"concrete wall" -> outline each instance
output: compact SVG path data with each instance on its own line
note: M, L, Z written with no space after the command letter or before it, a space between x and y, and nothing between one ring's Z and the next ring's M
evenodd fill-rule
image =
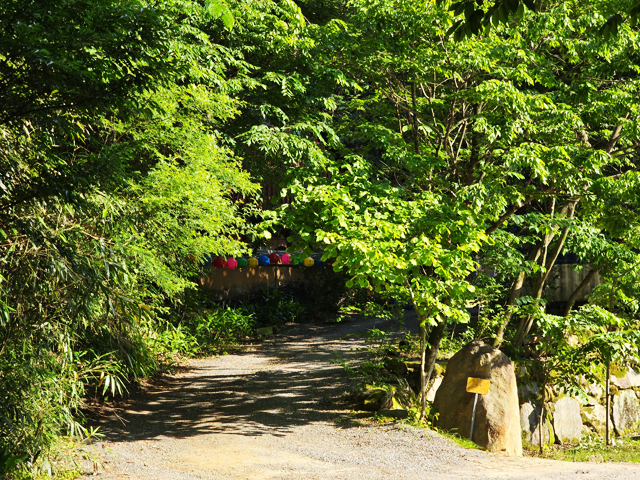
M566 302L590 271L590 267L586 266L579 272L575 271L570 264L560 264L552 267L547 283L546 289L543 296L551 303L556 302ZM599 274L596 273L577 301L582 301L585 297L594 287L600 283Z
M245 297L269 289L291 284L305 282L304 267L300 266L289 266L280 265L276 266L261 266L254 268L249 267L233 269L205 267L207 275L200 278L200 285L206 290L211 292L219 300L231 300Z

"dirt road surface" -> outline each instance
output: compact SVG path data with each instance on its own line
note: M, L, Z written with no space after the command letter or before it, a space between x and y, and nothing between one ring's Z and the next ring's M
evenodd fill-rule
M116 415L110 414L95 422L106 434L104 439L86 448L95 460L93 477L103 480L120 479L184 480L199 479L394 479L640 479L640 466L636 464L569 463L529 458L509 458L460 447L436 433L400 424L374 425L354 421L348 406L338 402L350 381L339 364L333 362L335 352L348 359L358 355L353 349L363 344L357 335L373 327L384 328L390 325L378 320L361 319L335 325L294 325L284 334L272 338L244 353L191 361L180 373L162 378L133 399Z

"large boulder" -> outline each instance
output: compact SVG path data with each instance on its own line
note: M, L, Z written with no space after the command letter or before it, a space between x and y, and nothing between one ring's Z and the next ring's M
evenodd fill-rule
M593 383L589 385L588 390L587 392L589 396L595 398L596 400L602 397L604 393L603 389L600 385L596 383Z
M635 372L632 368L628 368L623 376L619 377L615 375L611 375L611 383L616 386L620 389L628 389L636 387L640 387L640 373Z
M462 436L468 438L470 430L475 394L466 392L467 377L483 378L491 380L488 395L479 395L474 432L472 440L489 451L514 456L522 456L522 444L517 386L512 362L500 351L480 341L474 341L465 346L449 360L444 378L436 393L433 406L439 413L435 423L437 427L447 430L453 430Z
M555 403L553 417L553 424L556 437L562 442L568 442L575 443L580 441L582 437L582 422L581 411L579 402L572 398L568 397L563 397Z
M596 433L602 435L605 433L606 417L606 412L605 408L597 402L597 400L592 397L588 397L589 401L588 405L581 406L582 423Z
M366 411L377 411L406 410L412 406L415 402L415 395L405 379L398 379L398 386L392 386L388 385L383 388L373 385L366 385L364 389L359 393L358 398L361 403L361 408Z
M534 382L527 382L529 383L520 384L518 390L519 401L522 403L533 400L538 400L541 396L541 391L538 383Z
M434 402L437 391L442 383L443 377L436 377L428 391L427 390L426 398L428 402Z
M624 435L636 427L640 424L640 402L633 390L623 390L620 394L613 397L612 415L613 423L615 430L618 435Z
M540 443L540 427L539 423L540 417L540 404L532 402L527 402L520 406L520 419L522 431L522 440L532 448L537 448ZM542 428L543 445L549 445L554 443L555 439L549 415L547 410L545 410Z
M408 368L406 363L399 359L394 358L390 357L387 357L384 363L385 368L399 377L407 377L408 373Z

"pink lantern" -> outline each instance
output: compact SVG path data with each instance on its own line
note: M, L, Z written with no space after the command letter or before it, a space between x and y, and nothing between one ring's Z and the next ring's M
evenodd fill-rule
M231 269L235 269L238 265L238 261L233 258L229 258L227 261L227 268Z
M282 255L281 259L280 259L282 264L289 264L291 260L291 258L290 254L286 253Z

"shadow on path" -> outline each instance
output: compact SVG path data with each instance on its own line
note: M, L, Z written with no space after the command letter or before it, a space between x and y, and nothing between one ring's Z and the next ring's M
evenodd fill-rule
M330 422L342 429L350 423L339 420L350 418L349 406L340 403L341 394L350 387L350 382L342 366L333 362L336 353L347 359L356 357L355 349L364 345L362 336L370 327L404 334L402 327L392 321L360 318L346 322L327 326L307 325L294 325L283 335L267 340L254 351L239 354L195 360L178 375L161 377L143 392L132 397L119 415L123 421L118 420L113 413L93 422L94 426L100 425L105 434L105 440L113 442L165 438L183 438L214 433L220 433L253 436L267 435L284 436L294 427L315 422ZM417 330L415 315L406 314L405 325L411 330Z

